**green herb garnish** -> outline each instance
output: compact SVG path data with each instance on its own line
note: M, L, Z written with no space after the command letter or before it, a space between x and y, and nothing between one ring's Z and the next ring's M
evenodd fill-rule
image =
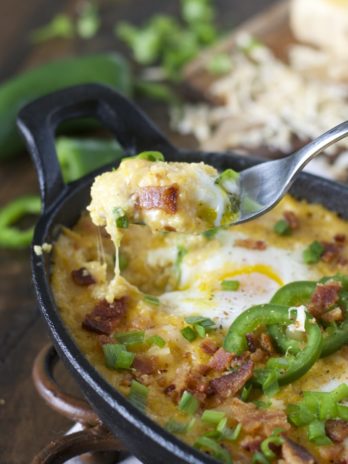
M197 338L197 334L191 327L187 326L188 327L184 327L181 331L181 333L184 338L190 342L192 342Z
M145 160L153 162L164 161L165 161L164 157L162 153L157 151L146 151L137 155L136 158Z
M213 439L205 436L203 436L198 438L194 444L195 448L201 449L208 452L215 458L225 464L232 464L232 460L230 455L228 451L219 444Z
M140 383L135 380L132 380L130 391L128 397L129 401L140 410L145 411L147 403L148 395L149 391L147 387L144 385Z
M145 302L146 302L150 304L155 306L159 306L160 305L160 301L158 297L152 295L146 294L145 294L143 298Z
M225 280L221 282L221 289L227 291L236 291L238 290L240 286L240 282L236 280Z
M105 358L106 366L113 369L128 369L132 366L135 356L135 354L127 351L125 345L119 344L103 344L103 350Z
M206 423L212 425L218 425L225 417L225 413L221 411L213 410L205 410L201 416L201 420Z
M187 391L184 391L184 392L181 398L178 406L180 411L184 412L189 415L192 415L196 413L199 407L199 402L197 398Z
M163 348L164 347L166 343L164 339L160 336L158 335L154 335L148 338L147 337L146 344L149 344L147 345L151 346L155 345L161 348Z
M276 222L273 229L276 234L282 236L284 236L291 235L292 231L292 230L288 222L284 219L280 219L280 220Z
M324 246L319 242L317 241L313 241L303 252L303 258L305 263L308 264L313 264L318 263L325 250Z
M114 219L115 219L116 225L119 228L128 228L129 224L128 218L126 215L125 211L120 207L114 207L112 211Z
M118 342L126 346L129 346L138 344L142 344L144 341L144 331L130 331L132 332L121 333L117 333L113 336Z

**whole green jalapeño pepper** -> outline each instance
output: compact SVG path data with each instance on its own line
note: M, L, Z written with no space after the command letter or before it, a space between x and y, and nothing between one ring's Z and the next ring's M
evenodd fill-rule
M260 327L274 325L286 327L293 322L288 306L272 304L264 304L251 307L239 316L236 319L231 325L224 342L224 350L240 355L247 350L247 345L246 334L253 332ZM307 318L305 328L307 339L305 346L295 355L286 355L282 358L270 358L265 366L265 370L271 370L275 372L277 381L280 385L284 385L293 381L305 374L320 356L322 347L322 337L320 328L313 318Z
M335 352L348 342L348 320L347 316L348 288L348 276L339 274L322 278L318 283L326 283L331 280L339 281L342 285L342 289L340 295L339 305L345 310L345 320L338 325L325 327L323 334L323 344L321 357L327 356ZM279 304L289 306L293 306L308 305L317 286L317 282L309 281L293 282L284 286L277 291L271 300L271 304ZM286 328L276 325L270 325L268 331L272 337L279 349L283 352L289 351L295 354L302 350L299 342L289 337L286 333Z

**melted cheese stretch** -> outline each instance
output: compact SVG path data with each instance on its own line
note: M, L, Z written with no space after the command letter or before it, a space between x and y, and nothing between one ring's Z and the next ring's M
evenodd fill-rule
M137 223L144 223L149 226L152 231L169 230L186 233L198 233L215 226L225 225L233 221L234 214L228 192L216 182L219 175L216 169L203 163L182 163L152 162L144 159L134 158L127 158L122 161L118 169L102 174L96 178L91 190L91 202L88 208L94 223L99 226L105 226L112 238L115 233L115 209L122 208L130 221ZM149 204L145 206L141 206L141 196L147 188L160 189L174 187L177 193L175 199L167 199L172 202L172 210ZM229 193L236 195L236 183L227 182L226 188L235 190Z

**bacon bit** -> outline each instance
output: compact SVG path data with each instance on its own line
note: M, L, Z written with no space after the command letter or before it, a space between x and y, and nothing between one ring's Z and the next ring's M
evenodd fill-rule
M343 250L342 245L341 243L333 242L322 241L321 244L324 248L324 251L321 257L321 260L328 263L336 262L340 262L342 258L342 254Z
M344 453L345 448L343 444L338 443L336 444L323 446L319 446L318 449L319 454L322 459L326 462L335 463L344 463L344 461L342 461L342 457Z
M239 369L235 371L218 378L214 379L209 382L209 386L212 392L216 394L221 398L227 398L230 396L234 396L237 392L241 390L247 381L252 377L253 371L253 362L249 360L244 362Z
M193 370L188 375L185 389L191 393L195 395L200 402L204 402L209 391L209 387L208 380L202 372L200 368Z
M290 429L290 425L287 421L287 417L284 411L268 409L270 410L258 409L253 403L246 403L236 398L232 398L230 404L234 419L241 423L244 431L253 435L259 434L265 437L271 435L275 428L280 428L286 431Z
M275 350L270 336L269 335L265 333L261 333L260 338L260 345L263 350L268 354L270 355L274 355L275 354Z
M326 313L335 305L338 303L339 297L339 291L341 290L342 286L340 282L332 280L324 284L317 284L316 288L312 296L310 303L308 307L309 312L316 318L320 318Z
M245 239L239 239L235 240L235 246L241 247L254 250L260 250L260 251L264 250L268 247L267 246L265 242L261 240Z
M254 334L252 333L247 333L246 335L246 339L249 351L252 353L254 353L256 350L258 346L257 340Z
M241 442L240 444L242 448L249 452L254 453L260 449L260 445L264 438L257 436L252 437L254 436L247 435Z
M171 397L172 394L176 391L176 387L175 384L171 384L166 387L165 387L163 391L164 393L165 394Z
M231 368L235 369L239 369L244 362L251 358L250 353L247 351L240 355L233 354L233 358L231 364Z
M155 371L155 361L153 357L149 357L137 355L136 356L133 362L132 366L139 374L144 375L144 374L149 375L153 374Z
M122 297L122 298L115 300L111 303L109 303L105 300L99 301L91 313L87 314L84 319L82 323L82 327L87 330L93 332L100 334L109 335L114 331L118 324L125 314L127 307L127 297Z
M72 279L75 284L79 286L88 286L92 285L96 283L96 281L94 278L85 267L81 267L81 268L72 271L71 274Z
M109 336L105 335L100 335L98 338L99 342L101 345L110 344L115 344L115 339Z
M325 426L326 432L329 437L332 441L336 443L340 443L344 441L348 436L348 422L343 420L337 420L331 419L326 421Z
M346 242L346 235L342 234L337 234L334 236L334 240L337 244L338 243L342 245Z
M328 323L337 322L342 321L344 318L343 312L341 308L337 307L332 310L328 312L323 314L321 317L321 319Z
M211 358L208 363L208 366L212 369L221 372L225 371L230 365L233 358L233 354L225 351L221 346Z
M211 339L207 338L200 344L201 349L207 354L212 355L218 350L218 347L215 341Z
M300 223L298 217L293 211L284 211L283 215L284 217L284 218L289 225L290 229L293 231L298 229L300 225Z
M137 190L137 198L136 205L141 208L146 209L160 209L164 211L169 214L175 214L177 211L177 205L179 188L176 184L171 186L153 186L143 187Z
M303 447L291 440L287 438L283 437L285 441L282 446L282 456L286 464L315 464L315 460L313 456Z
M269 357L267 353L263 350L259 348L256 351L250 355L250 359L252 360L254 364L258 364L266 362L266 361Z

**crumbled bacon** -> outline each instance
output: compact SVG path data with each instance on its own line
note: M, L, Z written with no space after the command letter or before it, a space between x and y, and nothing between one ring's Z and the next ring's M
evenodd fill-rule
M340 443L344 441L348 436L348 422L343 420L337 420L331 419L326 421L325 425L326 433L332 441L336 443Z
M249 452L254 453L260 449L260 445L263 440L263 438L258 436L253 436L247 435L241 442L240 444L242 448Z
M137 207L144 209L160 209L164 211L169 214L175 214L177 211L177 207L179 190L177 185L173 185L171 186L152 186L142 187L138 189L137 194L137 198L136 203Z
M212 369L216 371L221 372L225 371L230 365L233 358L233 354L225 351L221 346L215 353L211 358L208 363L208 366Z
M126 312L127 306L127 297L121 297L123 298L117 299L110 303L105 300L100 300L90 314L86 315L82 323L82 327L87 330L100 334L109 335L113 332Z
M254 364L258 364L266 362L269 357L269 355L262 349L258 348L255 352L250 355L250 359L252 360Z
M137 354L133 362L132 366L138 373L142 375L147 374L145 375L150 375L154 373L156 369L155 366L155 359L152 357L142 356Z
M264 250L268 247L267 246L265 242L261 240L247 239L239 239L235 240L235 246L241 247L254 250L260 250L260 251Z
M88 286L92 285L96 283L96 281L86 268L82 267L80 268L72 271L71 274L72 279L75 284L79 286Z
M321 256L321 260L328 263L339 262L343 259L342 255L343 251L342 243L336 242L332 242L322 241L321 244L324 248L324 252Z
M257 340L254 334L252 333L247 333L246 335L246 339L249 351L252 353L254 353L256 350L258 346Z
M298 444L288 438L284 438L284 442L282 446L282 456L286 464L315 464L315 460L313 456L304 448Z
M342 464L346 461L344 460L343 459L344 449L345 449L344 445L340 443L336 443L331 445L321 446L318 447L318 451L321 458L326 462L338 464Z
M207 338L200 344L201 349L207 354L212 355L218 350L218 347L215 341L211 339Z
M299 228L300 224L298 217L293 211L284 211L283 215L284 217L284 218L289 225L290 229L293 231Z
M270 336L267 334L263 332L260 336L260 346L266 353L270 355L274 355L275 354L275 350Z
M284 431L290 430L290 425L287 421L287 416L283 411L270 409L269 410L259 409L252 403L246 403L236 398L232 398L230 402L231 411L235 420L241 423L244 432L254 435L259 434L265 437L269 436L276 428L280 428Z
M214 379L210 381L209 386L212 392L216 394L220 398L224 399L234 395L241 390L247 381L252 377L253 371L253 363L251 360L247 360L239 368L232 372L221 377Z
M335 308L325 313L321 316L321 319L328 323L338 322L343 320L344 319L344 315L342 309L338 307Z
M346 235L344 234L336 234L334 237L334 241L337 243L341 244L341 245L345 243L346 241Z
M324 284L317 284L316 288L312 296L310 303L308 307L309 312L316 318L320 318L331 309L334 309L334 306L338 303L339 297L339 292L342 286L340 282L332 280Z

